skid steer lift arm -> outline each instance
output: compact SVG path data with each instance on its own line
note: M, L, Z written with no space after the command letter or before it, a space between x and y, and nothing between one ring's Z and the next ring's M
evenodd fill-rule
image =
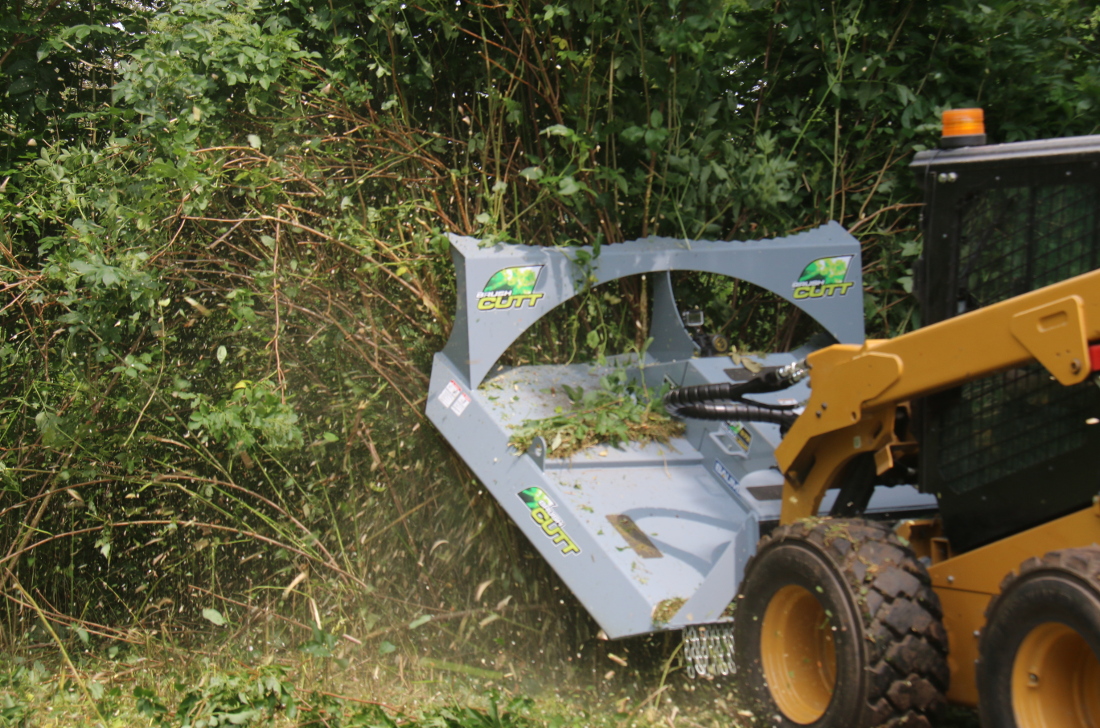
M911 400L941 391L1003 369L1038 360L1062 386L1083 382L1100 364L1100 347L1094 345L1091 359L1089 342L1100 342L1100 271L1095 271L887 340L869 340L861 346L836 345L814 352L807 358L812 393L808 404L774 453L785 480L780 522L789 523L816 514L826 490L837 486L846 466L857 454L872 453L879 475L892 468L897 450L915 445L894 427L899 406Z

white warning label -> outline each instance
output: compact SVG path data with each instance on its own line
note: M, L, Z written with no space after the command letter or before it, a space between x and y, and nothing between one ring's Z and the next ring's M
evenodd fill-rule
M460 416L470 404L471 398L469 395L462 391L461 387L452 379L436 399L446 408L449 408L455 415Z
M468 406L470 404L471 400L470 396L460 391L450 407L451 411L460 416Z
M462 393L461 389L457 384L452 379L439 395L437 399L445 408L450 408L454 402Z

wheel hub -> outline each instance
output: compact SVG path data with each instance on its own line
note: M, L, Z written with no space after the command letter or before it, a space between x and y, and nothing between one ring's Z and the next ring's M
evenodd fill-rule
M811 723L823 716L832 698L836 682L836 656L832 629L823 606L811 592L799 586L789 585L777 591L768 605L763 621L761 636L761 659L767 685L778 707L790 720L803 725Z
M1069 626L1059 623L1045 623L1030 631L1021 644L1013 664L1012 677L1013 708L1019 728L1094 728L1100 725L1100 662L1083 637Z

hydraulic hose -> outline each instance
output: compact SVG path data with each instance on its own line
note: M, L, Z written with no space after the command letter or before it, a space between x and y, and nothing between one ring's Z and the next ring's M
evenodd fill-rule
M794 411L798 405L776 405L743 400L744 395L779 391L787 388L804 378L808 372L801 362L793 362L785 366L765 372L743 383L721 383L682 387L668 393L664 400L666 410L673 416L700 419L723 420L738 420L773 423L787 428L798 418Z
M754 380L738 384L723 383L681 387L670 392L664 398L665 405L670 411L689 405L722 400L727 401L737 401L743 395L753 391L750 386Z
M785 427L791 426L797 418L797 414L790 409L782 409L765 406L731 402L698 402L683 405L675 409L669 408L670 413L676 416L698 419L717 420L735 420L772 423Z

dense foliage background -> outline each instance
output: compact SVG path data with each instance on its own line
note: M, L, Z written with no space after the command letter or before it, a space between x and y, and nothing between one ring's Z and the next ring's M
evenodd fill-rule
M444 232L543 245L606 244L652 234L728 239L776 236L836 218L863 241L868 333L889 336L916 325L908 275L920 247L916 187L905 167L915 151L935 144L941 109L981 104L995 142L1095 132L1100 108L1100 12L1074 0L861 0L634 0L476 3L465 0L204 0L151 3L14 0L0 14L0 327L0 579L3 640L11 644L35 613L67 636L124 641L152 632L183 640L202 629L248 629L248 638L335 654L361 643L384 654L429 632L436 649L470 643L491 663L507 659L504 641L517 635L567 646L590 630L466 470L422 416L430 358L448 334L454 282ZM796 343L797 321L769 313L769 302L744 286L704 280L702 298L736 343L758 346ZM631 342L647 302L629 281L557 319L555 342ZM596 305L620 298L630 315L615 318Z

